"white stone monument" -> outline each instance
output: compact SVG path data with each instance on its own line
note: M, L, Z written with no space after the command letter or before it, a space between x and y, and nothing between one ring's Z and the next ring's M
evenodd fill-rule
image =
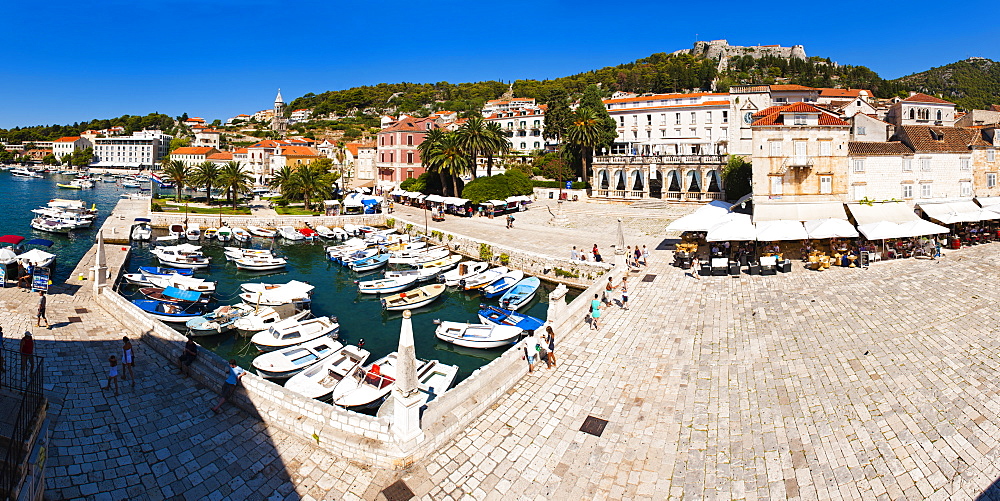
M424 439L420 424L420 408L422 404L422 400L418 386L417 373L417 368L410 310L404 310L397 352L397 369L395 386L391 394L393 414L392 430L397 443L402 450L408 450Z
M95 255L95 260L94 265L91 269L93 278L93 290L94 294L99 294L101 289L107 285L107 266L104 246L103 231L99 230L97 238L97 249Z
M622 225L622 218L617 218L617 241L615 245L614 258L614 266L617 270L621 270L627 272L627 260L623 230Z

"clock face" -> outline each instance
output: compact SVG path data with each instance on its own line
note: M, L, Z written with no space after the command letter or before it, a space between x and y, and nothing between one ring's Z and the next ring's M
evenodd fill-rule
M753 112L749 111L744 114L743 121L747 124L751 124L753 121Z

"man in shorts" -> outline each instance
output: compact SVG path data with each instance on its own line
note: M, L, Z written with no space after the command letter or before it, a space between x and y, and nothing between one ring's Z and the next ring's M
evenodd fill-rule
M36 323L36 327L40 327L40 323L44 320L48 329L49 327L49 323L46 317L46 307L47 299L44 291L39 291L39 295L40 297L38 306Z
M235 358L228 361L230 366L227 377L223 386L220 399L216 406L212 408L212 411L217 414L221 413L221 405L235 393L236 386L246 372L242 368L238 367Z
M196 359L197 355L197 345L191 337L188 337L184 350L178 361L181 373L186 378L190 373L190 368L192 364Z

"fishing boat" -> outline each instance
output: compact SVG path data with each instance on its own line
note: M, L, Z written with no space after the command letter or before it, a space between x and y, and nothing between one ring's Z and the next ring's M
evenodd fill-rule
M251 235L247 231L242 228L238 227L234 227L232 230L232 234L234 239L239 242L245 242L249 241Z
M131 239L135 241L147 241L151 239L152 233L152 229L150 225L150 218L135 218L130 235Z
M296 311L293 305L286 305L277 307L267 307L253 308L253 313L247 315L235 321L233 326L241 336L248 336L267 329L271 326L287 318L292 318L296 320L301 320L310 316L311 312L307 310Z
M413 265L442 259L448 256L450 252L447 248L441 247L433 247L431 248L423 248L397 251L393 252L389 262L392 264L406 264Z
M181 268L157 267L139 267L139 272L144 275L167 276L172 275L193 276L193 270Z
M161 287L144 287L139 289L140 293L147 298L163 302L168 302L181 304L198 303L204 304L209 302L210 297L206 297L199 292L183 290L173 287L159 288Z
M310 241L314 240L317 236L317 232L310 228L301 228L297 230L302 236L305 240Z
M178 275L174 275L158 276L152 275L144 277L152 286L165 288L168 287L175 287L183 290L196 291L203 294L210 294L215 292L216 288L216 282L207 281L203 279Z
M253 307L243 304L236 305L227 305L221 306L210 312L196 318L186 321L186 326L190 335L195 336L204 336L222 334L230 331L235 328L235 323L240 319L255 312Z
M211 227L205 230L203 235L205 239L210 240L214 239L218 233L218 229L214 227Z
M461 255L454 254L456 255L450 255L444 258L433 261L412 265L413 268L422 270L427 269L438 269L443 271L452 269L453 268L460 263L463 258Z
M526 277L509 289L500 299L500 304L502 308L515 311L529 303L536 293L540 285L540 280L536 277Z
M446 288L443 284L434 284L424 286L394 295L385 297L380 300L384 310L389 311L395 311L420 308L429 304L438 298L445 292Z
M499 266L487 270L475 275L460 280L459 285L465 290L473 290L482 288L498 279L510 270L505 266Z
M339 324L336 320L325 316L302 320L286 319L274 324L269 328L252 336L251 341L260 352L268 352L300 344L326 335L336 339L339 329Z
M455 265L453 264L449 265L408 270L391 270L384 273L384 278L398 278L413 275L417 275L417 282L425 282L434 280L441 274L447 271Z
M264 306L276 306L285 304L310 303L310 296L314 288L311 284L293 280L288 283L276 288L255 292L244 292L239 295L242 301L248 304Z
M226 226L222 226L224 227L219 228L216 234L216 238L221 242L225 242L230 241L233 237L233 229Z
M201 247L189 244L181 244L173 246L162 246L156 247L150 251L161 263L172 267L193 269L208 268L212 258L203 255L200 251Z
M531 332L541 327L545 323L537 318L493 306L481 305L477 315L481 322L505 325L512 325L520 328L526 332Z
M369 248L367 249L359 250L340 257L340 262L342 265L350 267L352 263L370 258L379 254L380 250L377 248Z
M359 230L359 226L347 223L343 225L343 230L350 236L359 236L360 234Z
M347 241L341 245L335 246L330 246L325 248L326 256L332 261L339 262L343 256L366 249L370 246L363 240L354 238Z
M122 187L127 188L141 188L141 186L139 183L132 181L123 181L121 184Z
M326 226L320 225L315 227L315 231L320 237L328 239L334 238L334 231Z
M176 323L184 323L203 314L203 305L193 303L186 306L180 304L146 299L136 299L131 302L141 309L149 316L165 322Z
M491 298L500 296L524 277L524 273L520 270L509 270L508 272L493 282L480 289L484 297Z
M65 189L82 189L83 187L81 184L74 181L75 182L65 183L57 183L57 187Z
M418 241L410 241L401 239L386 246L386 249L391 252L396 252L400 253L405 252L421 252L426 249L428 243L422 240Z
M272 251L268 249L247 249L236 247L224 247L224 254L227 260L232 261L239 259L250 257L272 257L273 255Z
M391 278L360 282L358 284L359 292L365 294L385 294L398 292L405 289L418 280L420 272L413 270L408 275Z
M286 284L258 283L243 283L240 287L244 292L253 293L262 293L266 291L276 289Z
M436 360L432 360L417 370L417 381L421 408L429 402L438 398L451 387L459 370L457 365L444 364ZM376 414L377 417L386 419L391 423L394 417L394 408L389 405L382 405Z
M277 229L278 234L283 238L288 240L295 241L304 240L305 236L297 231L291 226L278 226Z
M149 281L147 277L140 273L126 273L121 276L128 284L145 287L153 286L153 284Z
M56 219L40 218L35 218L31 220L30 225L33 229L46 232L55 233L67 234L77 227L74 224L61 221Z
M389 255L388 253L381 253L364 259L355 261L349 264L349 266L354 272L361 273L377 269L383 267L388 263Z
M370 355L368 351L353 345L345 345L337 353L291 377L285 384L285 388L307 397L322 400L327 400L338 383L365 363Z
M270 256L251 256L237 259L234 260L238 269L253 271L271 271L285 268L287 261L282 258Z
M347 240L350 236L345 229L340 227L337 227L332 229L333 234L333 238L340 240Z
M393 352L376 361L368 367L355 369L350 376L342 379L334 388L331 394L331 399L334 404L347 408L360 408L373 407L381 403L394 387L397 374L397 353ZM418 360L418 375L424 371L430 363L429 361Z
M480 274L489 267L489 263L471 261L473 262L462 262L454 269L439 276L439 280L448 286L456 286L460 284L462 280Z
M488 323L475 324L459 322L442 321L435 331L437 339L460 346L474 348L495 348L516 343L523 330L517 326Z
M201 237L201 231L199 225L195 223L190 223L186 229L185 234L185 238L190 241L198 241Z
M184 226L180 224L171 224L168 229L168 234L157 238L156 241L175 241L182 237L184 233Z
M273 238L276 236L276 232L274 230L270 230L263 228L255 226L248 226L247 231L253 236L261 237L266 238Z
M321 337L293 346L270 352L258 356L252 361L252 365L256 370L257 374L265 378L280 379L291 377L323 361L343 348L343 344L328 336Z

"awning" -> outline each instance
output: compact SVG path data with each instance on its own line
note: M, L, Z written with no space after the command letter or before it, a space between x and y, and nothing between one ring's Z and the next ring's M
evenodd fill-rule
M399 196L403 195L408 192L397 188L389 193L389 195L394 196Z
M847 221L843 219L820 219L805 221L804 226L809 238L814 239L845 238L857 238L859 234L855 227Z
M796 220L778 220L774 221L762 221L755 224L757 241L778 241L801 240L808 238L808 235L801 222Z
M0 237L0 243L3 243L16 245L23 241L26 238L16 235L5 235Z
M963 201L924 203L918 203L917 206L930 218L945 224L950 224L962 222L970 222L988 220L1000 218L1000 215L990 210L985 210L970 200Z
M919 219L907 222L899 225L900 230L903 235L907 237L915 237L935 234L946 233L950 231L948 228L922 219Z
M433 202L438 203L444 202L444 197L441 196L436 194L432 194L432 195L427 196L425 200L429 202Z
M531 202L533 198L526 196L511 196L506 198L507 203L514 202Z
M53 241L46 239L39 238L35 238L28 241L23 244L26 245L40 245L48 247L52 247L55 243ZM145 221L149 221L148 219Z
M880 221L876 222L858 225L858 230L869 240L879 240L895 238L901 238L905 236L899 225L895 223L887 221Z
M453 197L447 197L443 200L445 204L455 206L462 206L470 202L468 199Z
M852 203L846 204L848 209L856 221L860 230L860 226L883 221L887 221L899 224L919 219L910 206L901 202L886 202L884 203L874 203L870 204Z
M336 200L324 200L323 203L326 207L336 206L340 205L340 201Z
M31 250L19 255L17 259L23 263L38 264L46 261L56 256L55 255L36 249Z
M842 202L788 202L784 203L754 203L753 218L754 222L783 220L802 221L825 219L848 219Z
M752 223L749 215L737 213L730 213L720 222L708 229L707 234L707 241L752 241L756 239L756 229Z
M505 205L508 203L507 202L503 200L487 200L487 201L482 204L485 205L493 205L491 206Z
M704 232L727 217L731 204L721 201L714 201L699 208L694 212L684 216L672 222L666 229L668 231L675 231L686 232L691 231Z

